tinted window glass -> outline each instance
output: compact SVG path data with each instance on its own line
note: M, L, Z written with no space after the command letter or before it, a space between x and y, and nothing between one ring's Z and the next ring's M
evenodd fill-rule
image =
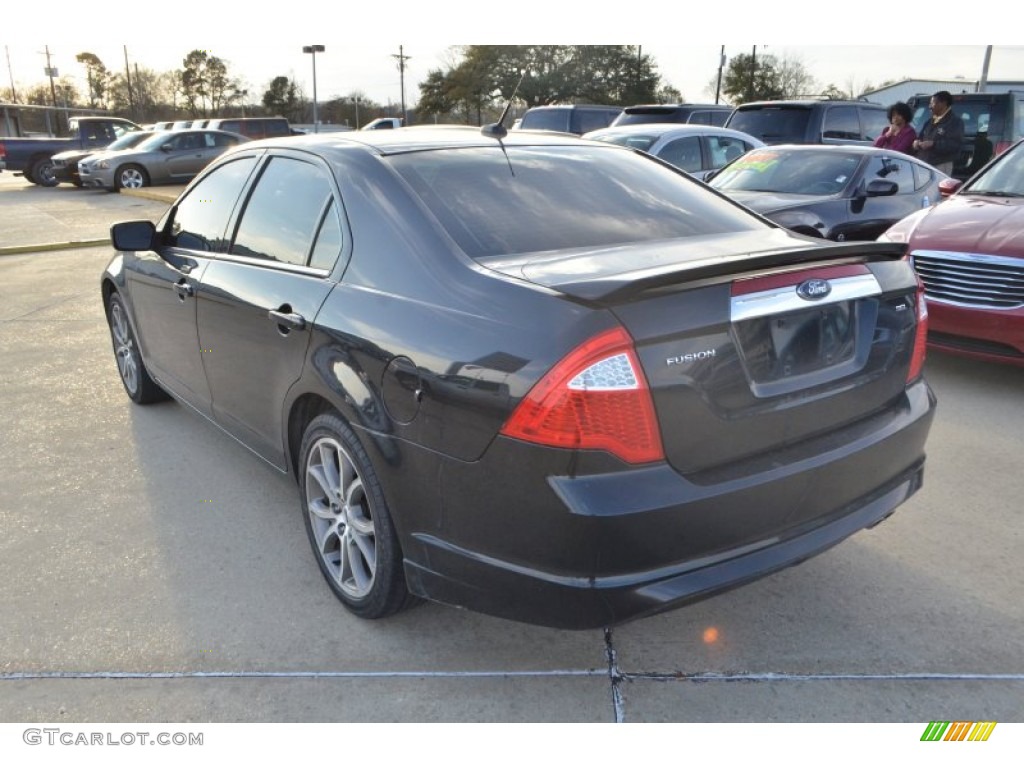
M708 122L711 125L718 126L720 127L725 125L730 115L730 111L726 110L719 111L710 112L710 118Z
M928 167L915 163L911 163L915 179L915 190L920 190L930 184L935 175Z
M546 130L567 131L569 126L569 110L565 108L557 108L553 109L545 109L529 110L524 114L520 128Z
M804 107L768 107L734 111L727 127L747 133L766 143L784 143L804 141L811 113L811 109Z
M725 136L709 136L708 141L711 158L711 169L718 169L742 155L751 148L749 144L736 138Z
M765 225L681 175L639 154L602 146L507 147L507 159L500 147L410 153L387 158L461 248L473 258L568 248L595 247L759 229Z
M599 137L595 137L596 140L602 141L645 151L649 150L652 145L661 137L657 134L634 134L632 135L620 135Z
M191 189L189 193L179 204L175 212L170 231L170 245L196 250L213 251L223 250L225 228L242 188L255 166L256 158L251 156L229 162L217 168Z
M332 197L330 201L315 242L309 266L328 270L332 267L340 252L342 244L342 234L335 203Z
M865 182L869 182L876 179L882 179L898 183L898 194L909 194L915 191L915 183L913 171L911 167L912 163L908 161L896 160L889 158L874 157L870 161L866 170Z
M781 151L769 148L753 150L720 172L711 182L712 186L724 190L775 192L790 194L830 195L839 193L849 184L861 162L862 156L857 154L824 150L790 151Z
M307 263L314 237L321 222L325 208L333 193L326 171L317 165L285 157L274 157L269 163L260 176L243 212L231 250L232 254L302 265Z
M689 172L694 172L702 169L702 163L700 141L699 136L692 136L672 140L656 153L658 157L675 166Z
M863 131L861 139L873 141L884 131L888 124L888 119L884 110L865 108L859 108L860 112L862 131Z
M823 139L861 140L861 131L857 108L852 106L827 107L823 124L822 135Z
M609 110L602 110L582 108L574 111L574 123L572 131L580 134L606 127L608 126L617 114L617 111Z

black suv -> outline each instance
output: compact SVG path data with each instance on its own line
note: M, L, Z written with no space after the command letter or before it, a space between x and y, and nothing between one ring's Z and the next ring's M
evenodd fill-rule
M623 108L604 105L550 105L530 108L524 114L518 127L522 130L550 130L570 133L578 135L609 126L620 113Z
M1021 137L1024 130L1024 91L1011 91L1003 93L973 93L953 94L953 111L964 123L964 139L960 155L954 162L952 176L965 181L984 165L989 159L1005 150ZM912 125L919 134L931 114L929 105L930 95L917 95L906 101L913 111Z
M610 125L617 126L646 123L682 123L724 126L733 108L727 105L703 104L660 104L658 105L638 105L624 108Z
M737 106L727 121L726 126L749 134L768 144L794 143L799 144L872 144L887 126L887 107L873 102L814 99L752 102Z

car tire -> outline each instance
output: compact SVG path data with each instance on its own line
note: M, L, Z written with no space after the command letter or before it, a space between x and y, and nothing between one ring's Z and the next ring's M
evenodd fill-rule
M168 395L150 376L141 357L135 335L130 323L127 311L122 300L117 292L112 292L107 301L107 315L115 357L121 381L129 398L139 405L152 403L167 399Z
M130 164L119 167L114 174L115 188L120 189L124 188L133 189L149 186L150 181L147 173L143 167L136 164Z
M305 430L300 454L299 479L303 517L310 543L320 569L336 597L354 614L364 619L379 619L393 614L417 602L407 589L400 545L381 486L367 454L349 426L333 412L315 417Z
M56 187L59 183L54 173L53 164L51 158L40 158L32 162L30 180L37 185L45 187Z

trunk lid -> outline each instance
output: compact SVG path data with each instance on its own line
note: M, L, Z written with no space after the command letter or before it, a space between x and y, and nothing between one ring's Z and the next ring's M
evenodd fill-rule
M798 444L891 407L905 392L917 328L917 280L910 265L900 258L901 246L869 243L819 245L784 233L764 233L705 239L687 259L678 244L646 244L612 253L582 252L503 262L502 270L564 292L577 300L592 301L609 308L632 336L653 397L666 458L677 471L691 476Z

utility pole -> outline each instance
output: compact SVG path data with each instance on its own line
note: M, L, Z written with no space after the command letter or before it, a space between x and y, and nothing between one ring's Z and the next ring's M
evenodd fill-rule
M719 104L721 91L721 86L724 66L726 61L725 46L721 45L720 62L718 70L718 77L716 90L715 105Z
M131 75L126 45L124 45L123 48L124 54L129 103L133 118L139 119L136 111L131 80Z
M13 72L11 66L9 52L9 47L5 45L5 50L9 74L11 90L11 99L12 103L17 103L17 99L13 77Z
M407 117L404 86L404 79L405 61L412 57L404 55L404 48L400 44L398 55L392 54L392 57L398 59L399 63L400 75L401 101L401 106L403 125L408 123Z
M749 92L747 101L751 101L755 99L754 95L755 91L756 58L756 45L754 45L752 49L751 60L751 69L749 85Z
M984 57L982 72L978 87L978 92L985 92L987 88L988 74L992 51L993 46L986 46L986 51Z
M45 47L46 65L45 74L49 77L53 106L57 108L57 101L54 81L54 77L58 75L57 70L51 66L51 55L47 44Z

